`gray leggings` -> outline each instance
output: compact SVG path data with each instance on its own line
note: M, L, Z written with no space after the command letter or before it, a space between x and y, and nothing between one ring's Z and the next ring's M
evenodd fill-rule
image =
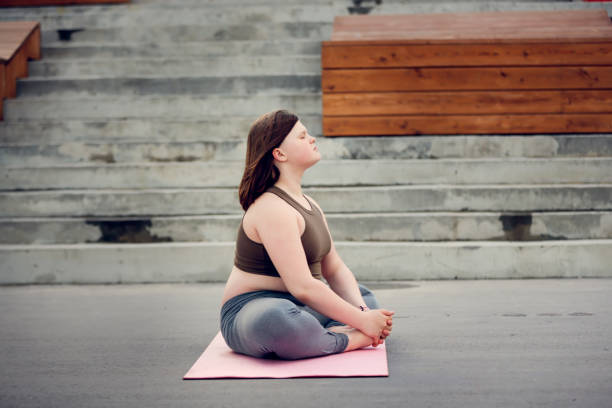
M278 358L291 360L340 353L346 349L348 342L348 335L341 333L330 332L327 328L343 324L321 314L302 303L290 294L285 292L262 290L238 295L226 301L221 310L221 332L228 346L236 352L261 358ZM364 286L359 285L361 293L367 306L372 309L378 308L378 303L373 293Z

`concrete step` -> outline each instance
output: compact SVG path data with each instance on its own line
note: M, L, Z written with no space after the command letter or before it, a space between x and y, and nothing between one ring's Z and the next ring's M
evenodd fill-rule
M499 241L573 240L582 239L612 239L612 212L596 211L578 211L574 212L524 213L408 213L330 214L326 216L334 240L357 242L386 241L394 242L451 241L471 241L476 240ZM0 219L0 244L68 244L91 243L202 242L235 241L242 214L229 215L119 218L26 218Z
M595 185L477 185L456 186L448 185L361 187L322 187L306 189L327 213L375 213L428 211L435 212L477 211L515 212L574 211L612 211L612 184L599 184ZM82 190L10 192L0 192L0 206L3 217L52 217L190 215L241 214L236 189L205 188L201 189Z
M47 97L22 97L6 100L4 106L4 120L59 119L106 119L143 118L172 118L172 120L181 120L188 119L197 120L203 116L215 116L250 115L256 118L264 112L282 108L295 112L299 115L321 115L321 95L316 93L303 93L299 94L257 95L167 95L138 97L134 96L126 96L72 99L51 96Z
M161 44L153 42L137 43L103 43L95 42L88 45L82 42L76 44L64 41L43 45L41 52L45 61L72 59L149 58L198 58L220 56L277 56L281 54L320 56L322 43L318 40L282 39L274 39L269 41L252 41L248 40L238 41L214 41L186 42L166 44Z
M215 9L219 14L210 13L210 8L195 9L191 7L173 8L170 13L153 10L143 11L142 16L133 16L125 12L106 18L99 16L89 19L81 17L56 20L52 17L42 17L48 20L42 27L42 37L44 44L59 40L57 29L79 29L71 35L71 41L134 42L145 42L153 38L162 43L186 41L227 40L264 40L278 38L304 38L324 40L330 38L333 19L334 15L348 15L352 6L349 2L343 7L331 7L311 6L308 11L301 6L293 11L282 7L257 7L252 14L236 12L235 7L226 7L227 13L219 12L219 6L215 4ZM606 8L608 12L612 11L612 6L598 4L557 2L498 2L462 1L460 2L415 2L384 4L374 7L368 7L371 14L433 13L446 12L456 13L465 12L491 11L593 9ZM212 21L206 21L206 14L213 14ZM28 15L22 19L31 19Z
M316 55L304 56L281 55L283 56L225 56L178 58L170 57L148 58L136 58L132 56L123 58L91 59L68 59L48 61L42 60L29 63L29 72L28 77L24 82L32 81L37 82L42 79L99 79L148 78L167 79L180 78L257 77L300 75L320 75L321 69L321 57Z
M154 37L158 43L172 43L206 41L246 40L302 39L319 40L331 38L333 17L331 14L328 22L302 22L298 21L288 22L247 22L232 24L188 24L144 26L132 25L108 28L74 27L81 29L72 33L70 41L79 42L90 42L115 43L124 41L130 43L139 42L149 42ZM43 44L51 43L60 40L57 29L47 29L42 26L41 37Z
M275 95L281 93L316 93L321 91L321 74L279 74L260 76L204 76L182 77L148 78L144 77L57 79L30 78L18 81L17 91L21 97L85 98L94 96L103 98L112 96L125 97L178 95L183 96L194 95L198 96L223 94L228 95Z
M214 4L198 2L117 5L109 7L92 6L73 8L65 7L43 8L16 8L3 10L0 20L39 20L45 29L51 30L84 27L123 27L135 24L141 26L158 26L180 24L224 24L284 22L303 21L311 22L332 21L334 15L347 15L358 10L352 9L353 1L323 1L306 4L300 3L271 2L258 4L235 1ZM457 12L531 10L587 9L608 7L607 5L562 1L483 1L432 2L426 1L385 1L378 5L365 2L362 10L375 14Z
M266 5L240 4L240 6L223 4L207 4L195 3L187 6L181 2L169 4L145 5L128 5L104 8L97 7L57 8L9 9L0 17L0 21L23 20L35 19L41 23L44 30L51 30L77 28L118 28L136 25L142 27L180 25L197 25L266 24L284 22L331 22L335 15L349 15L347 6L350 2L345 1L334 4L330 2L319 4L277 4L273 7Z
M0 161L7 164L44 165L56 163L97 162L179 161L191 156L195 160L209 160L215 158L226 160L244 160L246 138L251 124L258 115L230 115L223 117L204 117L182 120L161 118L92 120L82 119L55 120L51 119L17 120L6 120L0 123ZM612 134L502 136L411 136L343 137L327 138L321 136L321 117L317 115L300 115L300 119L315 137L324 158L369 159L462 158L547 157L612 157ZM235 152L229 156L211 156L211 152L225 151L229 149Z
M22 146L39 145L41 149L48 149L45 145L60 143L84 141L95 144L137 141L149 143L172 143L209 141L216 143L224 143L229 140L246 140L250 126L263 111L255 115L228 114L221 116L208 116L203 114L196 118L179 119L166 117L139 119L103 118L91 120L78 118L61 120L51 119L6 120L0 122L0 143ZM313 135L321 135L321 115L300 114L300 119ZM64 150L60 145L57 150ZM124 149L122 143L119 148ZM9 148L5 144L2 148Z
M304 186L374 186L447 184L452 185L473 185L484 184L501 185L524 184L612 184L612 158L587 158L564 159L502 159L380 160L324 160L306 172L303 181ZM6 191L17 190L122 189L191 188L224 187L238 187L244 168L244 161L223 161L216 160L206 162L145 164L141 163L55 166L51 167L0 167L0 190Z
M486 242L478 241L466 243L453 242L431 243L358 243L336 242L338 252L359 280L491 279L526 278L612 277L611 260L612 240L579 240L573 241L521 242ZM234 242L221 243L94 244L70 245L0 245L0 283L5 284L172 282L200 282L225 281L230 271L234 254Z
M212 160L244 160L246 149L245 137L247 130L240 132L234 131L241 139L228 137L224 140L206 140L195 131L192 138L199 140L190 142L172 141L168 135L169 142L124 141L118 140L113 143L113 136L101 137L101 139L110 139L111 143L102 143L71 141L55 144L0 144L0 166L27 167L67 165L74 163L86 164L107 163L205 162ZM534 140L525 137L520 140L514 140L516 146L512 146L509 140L503 140L507 150L501 150L503 145L495 145L494 149L483 148L488 144L494 146L496 137L488 139L481 136L476 139L472 148L458 148L459 141L448 138L407 137L402 140L395 138L379 137L366 140L362 138L332 138L318 137L317 144L325 160L344 159L393 160L430 159L450 159L454 158L477 159L495 158L501 160L524 157L541 158L570 158L574 156L591 158L612 156L612 135L603 138L579 136L580 142L574 145L581 147L579 151L573 150L573 144L559 143L547 150L543 148L538 149ZM461 143L468 144L466 137L459 137ZM399 148L395 151L387 151L393 145ZM584 152L589 146L593 151ZM161 126L156 134L162 134ZM154 129L149 132L154 135Z
M0 166L52 166L73 164L118 163L145 163L192 162L207 162L213 160L244 160L246 149L246 141L233 139L207 141L202 136L201 141L185 142L134 142L98 143L67 142L59 144L23 145L0 145Z

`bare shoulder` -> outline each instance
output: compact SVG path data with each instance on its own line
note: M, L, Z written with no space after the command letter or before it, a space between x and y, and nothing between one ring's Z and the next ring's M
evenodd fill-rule
M245 215L245 220L251 224L257 225L261 223L271 223L284 222L288 219L295 218L295 215L290 206L283 200L274 194L265 192L255 200L248 209Z

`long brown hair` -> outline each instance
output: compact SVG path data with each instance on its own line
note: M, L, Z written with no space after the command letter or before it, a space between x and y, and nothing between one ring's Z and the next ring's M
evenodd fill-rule
M246 211L254 201L278 180L280 174L273 162L272 151L279 146L298 121L298 116L286 110L277 110L260 116L251 126L248 136L245 169L239 188L239 198L242 208Z

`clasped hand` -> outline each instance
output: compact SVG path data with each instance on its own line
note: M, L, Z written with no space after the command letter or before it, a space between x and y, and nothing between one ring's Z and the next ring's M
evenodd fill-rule
M392 328L392 317L395 312L383 309L366 310L367 315L366 319L367 321L362 330L364 334L365 334L372 338L372 346L375 347L383 343L386 338L390 335Z

